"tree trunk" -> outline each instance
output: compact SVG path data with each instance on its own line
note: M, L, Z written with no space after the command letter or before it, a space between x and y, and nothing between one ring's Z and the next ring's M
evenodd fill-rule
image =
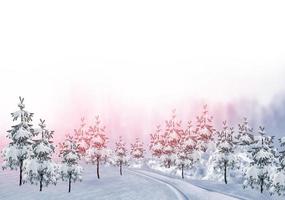
M99 168L99 163L100 165L99 161L99 158L97 158L97 178L100 179Z
M68 191L70 194L71 190L71 172L69 175L69 187Z
M122 161L120 161L120 174L122 177Z
M181 176L182 174L182 179L184 179L184 164L182 164L182 173Z
M261 178L261 183L260 192L263 193L263 188L264 180L265 179Z
M171 162L169 159L167 162L167 168L170 168Z
M227 162L224 162L224 179L226 185L227 183Z
M43 179L43 174L40 174L40 193L42 190L43 183L42 185Z
M23 160L20 160L20 175L19 186L23 185L22 184L22 179L23 165Z

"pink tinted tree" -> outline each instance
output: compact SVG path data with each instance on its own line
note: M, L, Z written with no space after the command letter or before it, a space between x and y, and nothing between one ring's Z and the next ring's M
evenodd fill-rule
M74 129L74 138L78 145L78 150L81 156L85 156L86 152L89 147L87 137L88 139L88 133L86 129L86 125L85 118L81 118L81 123L79 128L78 129Z
M188 123L187 129L183 132L182 131L180 141L178 145L178 149L177 156L176 165L178 169L181 169L181 176L183 180L184 178L184 170L190 168L192 168L196 162L200 159L200 154L198 149L197 148L197 141L196 141L194 136L192 133L191 129L192 125L190 120Z
M131 144L131 149L130 153L133 159L138 160L142 160L144 157L144 151L145 151L143 147L143 142L140 141L139 138L136 138L135 143Z
M115 150L115 163L118 167L119 165L120 172L121 177L122 175L122 166L127 164L127 153L126 144L123 140L121 136L120 136L118 141L117 141L115 145L116 145Z
M149 150L150 150L153 157L160 158L163 153L163 146L164 142L162 134L162 130L159 124L158 126L157 124L155 133L151 134L150 135L150 141Z
M181 127L182 123L181 119L179 122L176 118L176 111L175 108L172 112L172 116L170 120L166 120L165 123L166 124L165 129L163 136L163 153L162 158L164 165L168 168L170 168L171 164L174 164L176 159L176 155L178 150L177 148L182 136L183 132L182 125Z
M197 139L198 142L201 150L206 151L207 149L207 145L211 140L212 142L215 130L212 124L213 122L213 116L209 116L208 112L208 108L207 105L204 105L203 107L203 111L201 115L196 117L197 121L197 124L195 132Z
M85 138L88 148L86 152L86 161L89 163L96 164L97 168L97 178L100 179L100 171L99 173L100 162L105 162L107 158L107 152L106 147L108 139L106 135L105 130L106 127L102 125L99 116L96 116L96 120L94 125L89 127L88 133L86 139Z

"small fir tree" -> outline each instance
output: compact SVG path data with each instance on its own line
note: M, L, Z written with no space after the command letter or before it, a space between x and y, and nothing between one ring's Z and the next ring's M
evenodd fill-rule
M4 162L3 165L3 169L8 169L15 170L20 169L19 180L19 185L21 186L23 182L23 165L25 160L29 159L32 152L32 143L33 131L31 122L32 120L33 114L25 110L24 98L19 97L20 103L18 104L19 110L15 112L11 113L14 122L18 120L21 121L17 124L12 126L12 129L8 131L7 137L11 140L8 145L3 151L3 158Z
M144 151L145 151L143 146L143 142L140 141L139 138L136 138L135 143L131 144L131 150L130 152L131 156L136 163L139 162L141 162L143 160L144 156Z
M234 152L234 148L233 139L232 137L234 132L233 127L229 128L226 121L224 121L223 124L223 128L221 131L217 132L218 136L218 141L216 145L217 150L214 154L213 159L214 163L214 167L218 172L222 172L224 177L224 181L226 185L227 183L227 177L228 171L229 169L233 169L235 168L236 158Z
M86 129L86 125L85 118L81 118L81 123L79 128L78 129L74 129L74 134L76 142L78 145L78 149L81 156L85 156L86 152L88 148L88 144L87 137L88 139L87 135L88 133Z
M250 146L251 145L255 142L254 140L253 129L249 127L249 123L247 119L248 118L243 118L243 122L239 124L238 125L238 130L239 128L238 134L235 134L234 139L234 143L240 146L243 151L246 152L249 150Z
M271 180L272 183L271 194L277 193L279 195L285 195L285 148L284 150L285 144L285 137L281 137L283 138L279 138L280 148L278 159L278 166L276 172L272 175Z
M177 157L178 147L178 145L181 139L181 135L183 134L183 130L181 124L182 126L182 121L180 120L181 121L176 120L176 111L175 108L172 112L172 116L170 120L167 120L165 121L166 125L163 137L163 153L161 157L162 160L165 167L170 168L170 166L175 164L175 161Z
M100 179L100 171L99 173L100 162L105 162L107 158L108 154L106 147L107 143L107 137L105 131L105 126L102 126L101 123L99 116L96 116L96 120L94 125L89 127L88 136L86 139L88 145L88 149L86 152L86 161L89 163L96 164L97 170L97 178Z
M60 153L59 155L62 159L62 163L60 169L60 174L63 181L68 181L68 192L71 192L71 182L82 181L82 177L83 169L78 163L80 159L80 153L79 146L76 141L72 136L68 135L67 135L64 142L59 144L59 149Z
M184 131L181 135L180 141L178 145L178 150L177 154L176 167L177 165L178 169L181 169L181 176L183 180L184 178L184 170L187 169L191 169L194 165L196 162L200 160L200 154L198 149L197 148L197 142L192 134L191 129L191 122L188 122L188 127L185 132Z
M268 189L270 186L270 171L273 166L275 162L275 152L273 148L273 137L267 136L264 130L265 130L264 127L260 127L259 130L259 136L255 138L255 143L252 147L251 151L250 152L252 155L252 161L249 168L247 170L245 176L244 187L250 186L252 188L260 188L260 192L263 193L264 189Z
M39 129L35 130L35 134L38 138L33 140L33 153L31 159L27 160L24 164L25 174L25 181L29 181L32 184L38 184L39 182L40 187L40 191L42 191L43 186L47 186L50 184L56 184L57 180L57 166L52 160L52 155L54 152L55 148L52 141L54 131L50 131L46 129L45 120L40 120Z
M163 152L164 140L162 134L161 135L162 130L159 124L158 126L157 124L156 129L156 130L154 134L150 134L150 142L149 149L151 152L152 156L159 159L162 156Z
M209 113L207 104L203 106L203 110L201 115L196 117L197 122L196 129L194 132L197 138L198 144L202 151L206 151L208 147L208 143L214 139L214 134L215 130L212 123L213 123L213 116L209 116Z
M127 165L128 161L127 163L127 154L126 143L124 142L123 141L122 137L120 136L118 141L117 141L115 145L116 145L115 150L115 163L118 167L119 166L120 175L122 176L122 169L123 165Z
M283 137L279 139L280 147L282 148L279 152L279 158L280 168L281 170L285 170L285 137Z

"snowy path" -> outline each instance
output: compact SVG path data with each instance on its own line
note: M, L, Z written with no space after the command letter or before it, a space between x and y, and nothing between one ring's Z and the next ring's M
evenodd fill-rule
M151 172L144 170L130 170L138 174L149 177L150 178L158 180L168 184L182 193L185 199L197 200L201 200L206 199L210 197L211 200L231 200L240 199L228 195L219 193L214 191L201 188L202 187L195 186L187 182L173 178L168 177L163 175Z
M159 183L163 183L161 184L165 185L170 188L170 190L174 192L177 198L177 200L190 200L182 191L175 186L161 179L147 175L143 173L132 170L127 170L130 172L135 174L136 175L147 178L148 179L153 180Z

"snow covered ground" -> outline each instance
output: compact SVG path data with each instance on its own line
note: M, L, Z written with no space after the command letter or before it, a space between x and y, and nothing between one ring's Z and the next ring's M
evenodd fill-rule
M284 196L277 196L279 195L271 196L269 193L265 192L261 195L259 191L250 189L250 188L243 189L241 184L228 183L227 185L222 182L213 181L205 180L195 180L188 178L182 180L179 176L172 174L172 175L164 173L162 171L146 169L147 170L141 170L137 169L136 171L139 172L156 177L161 178L170 183L184 190L184 194L188 195L192 199L206 199L207 196L210 195L212 199L231 199L254 200L284 200L285 198ZM227 195L222 197L222 194ZM235 198L229 198L233 196ZM219 194L216 198L217 193Z
M261 195L251 190L242 190L241 185L234 185L230 184L226 186L223 184L219 184L208 181L189 180L183 181L178 178L166 176L162 174L139 169L124 169L122 178L119 174L119 169L115 167L102 167L101 172L101 179L97 180L95 166L85 165L85 169L83 181L78 183L72 184L72 189L71 193L67 193L68 186L67 182L59 181L56 186L50 186L47 188L43 188L43 192L39 192L39 186L27 184L25 184L21 187L18 186L18 172L12 171L1 171L0 176L0 199L10 200L19 199L29 200L36 199L70 199L89 199L104 200L108 199L115 200L139 200L143 199L150 200L182 200L189 199L193 200L208 199L214 200L217 199L221 200L242 199L283 199L278 197L270 197L267 195Z

